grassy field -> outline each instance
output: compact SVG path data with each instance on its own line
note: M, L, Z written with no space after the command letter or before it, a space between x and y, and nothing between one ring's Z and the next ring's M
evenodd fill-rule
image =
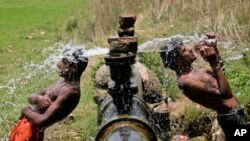
M0 3L0 48L0 86L6 86L11 79L16 83L10 83L10 87L15 88L15 91L11 92L6 88L2 87L0 91L0 140L6 140L12 127L18 120L22 107L27 104L27 96L36 92L52 83L54 80L58 79L57 75L55 72L44 74L46 73L41 73L31 79L25 79L25 77L34 70L30 69L25 69L23 64L33 62L38 64L48 57L48 54L41 52L50 46L55 47L54 43L61 41L61 36L60 31L64 31L67 27L67 24L71 16L75 14L80 9L84 9L86 5L86 0L74 0L70 1L66 0L25 0L27 1L19 0L1 0ZM84 91L84 94L82 99L88 106L91 100L85 100L90 97L85 95L94 88L90 87ZM76 114L77 121L83 121L78 119L84 118L84 115L89 115L87 108L86 108L79 112L83 113L80 117ZM86 124L85 129L86 130L92 127L87 125L92 123L85 120L84 123L80 124L82 126ZM79 122L75 123L79 125ZM87 131L91 133L91 130ZM93 122L95 125L95 120Z
M243 50L249 49L250 35L250 1L244 0L236 2L232 0L219 0L215 1L209 0L196 2L199 0L177 0L173 1L169 0L122 0L118 1L108 0L74 0L70 1L66 0L26 0L25 2L21 0L0 0L0 7L0 91L0 140L6 140L12 127L18 120L22 107L27 104L27 97L32 93L36 92L52 83L58 78L56 72L40 72L31 79L26 79L25 77L35 70L24 68L25 64L33 62L37 65L50 56L48 52L43 53L43 50L51 46L55 48L54 43L61 41L67 43L70 39L74 38L81 42L94 44L102 46L108 46L106 40L108 36L116 34L118 16L125 13L131 13L137 15L136 28L136 35L139 37L140 43L158 37L166 37L178 34L186 35L201 34L207 31L215 31L219 36L220 40L226 40L232 43L232 49L229 51L244 53L243 59L227 62L225 63L228 79L235 94L244 105L250 102L249 90L250 86L250 75L249 71L250 53ZM96 124L96 106L93 102L92 97L94 91L93 74L96 69L92 70L101 60L96 57L88 67L82 78L82 96L79 104L73 113L75 118L75 122L71 124L58 123L54 125L46 130L46 140L85 140L95 135L97 129ZM159 68L160 62L158 54L153 53L141 55L141 60L163 80L162 72ZM170 93L179 93L178 89L174 84L172 88L167 88ZM9 83L10 88L16 88L13 92L5 87ZM226 53L222 57L228 57L231 55ZM11 84L11 79L15 82Z
M75 0L71 2L64 0L56 0L52 2L48 0L29 0L25 1L19 0L2 0L0 3L0 13L1 11L0 20L0 27L1 31L0 38L1 68L1 75L0 73L1 82L6 82L6 78L16 73L17 72L10 68L20 64L29 61L37 61L41 60L43 56L39 55L41 50L53 44L57 39L57 35L58 31L64 28L69 18L73 13L74 9L79 8L79 5L83 3L83 0Z

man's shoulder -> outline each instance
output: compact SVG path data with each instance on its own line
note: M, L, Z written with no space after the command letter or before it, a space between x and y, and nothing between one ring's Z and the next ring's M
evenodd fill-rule
M182 75L176 80L178 80L178 84L181 86L189 86L193 85L198 81L200 80L199 75L196 75L199 73L195 71L196 72L187 73L189 74Z

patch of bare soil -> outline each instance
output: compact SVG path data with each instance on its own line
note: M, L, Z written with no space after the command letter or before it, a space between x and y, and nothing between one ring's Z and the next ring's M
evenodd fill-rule
M184 138L193 139L198 137L199 139L201 138L204 140L212 140L212 125L215 118L214 112L207 109L193 102L184 96L183 96L174 102L170 100L169 104L170 116L172 136L172 141L175 141L177 137L179 141L181 139L179 138Z

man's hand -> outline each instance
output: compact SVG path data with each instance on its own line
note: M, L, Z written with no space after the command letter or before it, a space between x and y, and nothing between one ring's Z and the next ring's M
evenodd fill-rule
M29 110L33 110L32 106L28 105L30 106L25 106L22 111L24 112L25 111Z
M215 47L202 46L200 49L200 53L204 60L208 61L210 64L211 65L217 65L219 62L219 56L216 52L214 48Z
M21 115L19 119L22 119L24 117L24 113L25 113L30 110L33 110L32 106L25 106L22 110Z
M217 45L217 40L215 36L215 33L213 32L208 32L204 35L203 36L201 39L201 45L203 46L216 47Z
M40 110L41 109L48 108L50 106L51 102L50 98L46 96L38 96L36 103Z

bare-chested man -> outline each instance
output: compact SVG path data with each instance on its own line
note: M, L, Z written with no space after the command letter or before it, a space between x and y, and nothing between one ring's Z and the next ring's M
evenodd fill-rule
M166 47L162 48L161 56L165 67L167 67L175 71L177 76L178 84L179 87L188 98L193 101L206 107L217 111L217 117L218 121L228 139L228 130L227 130L230 125L246 125L246 118L244 114L244 109L240 105L238 101L231 91L229 84L226 78L222 69L219 52L216 46L216 39L209 39L215 33L207 33L207 38L200 48L200 53L204 60L210 64L212 71L196 70L192 68L192 63L196 58L193 52L193 47L184 44L178 39L172 39Z
M42 141L44 136L44 130L48 127L57 122L63 119L67 116L74 110L78 103L80 99L80 78L88 63L88 59L83 56L84 50L83 48L73 47L75 48L66 48L62 53L62 58L58 65L59 74L63 79L48 87L35 94L31 95L28 100L32 106L27 106L23 108L21 120L14 128L10 136L10 141Z

